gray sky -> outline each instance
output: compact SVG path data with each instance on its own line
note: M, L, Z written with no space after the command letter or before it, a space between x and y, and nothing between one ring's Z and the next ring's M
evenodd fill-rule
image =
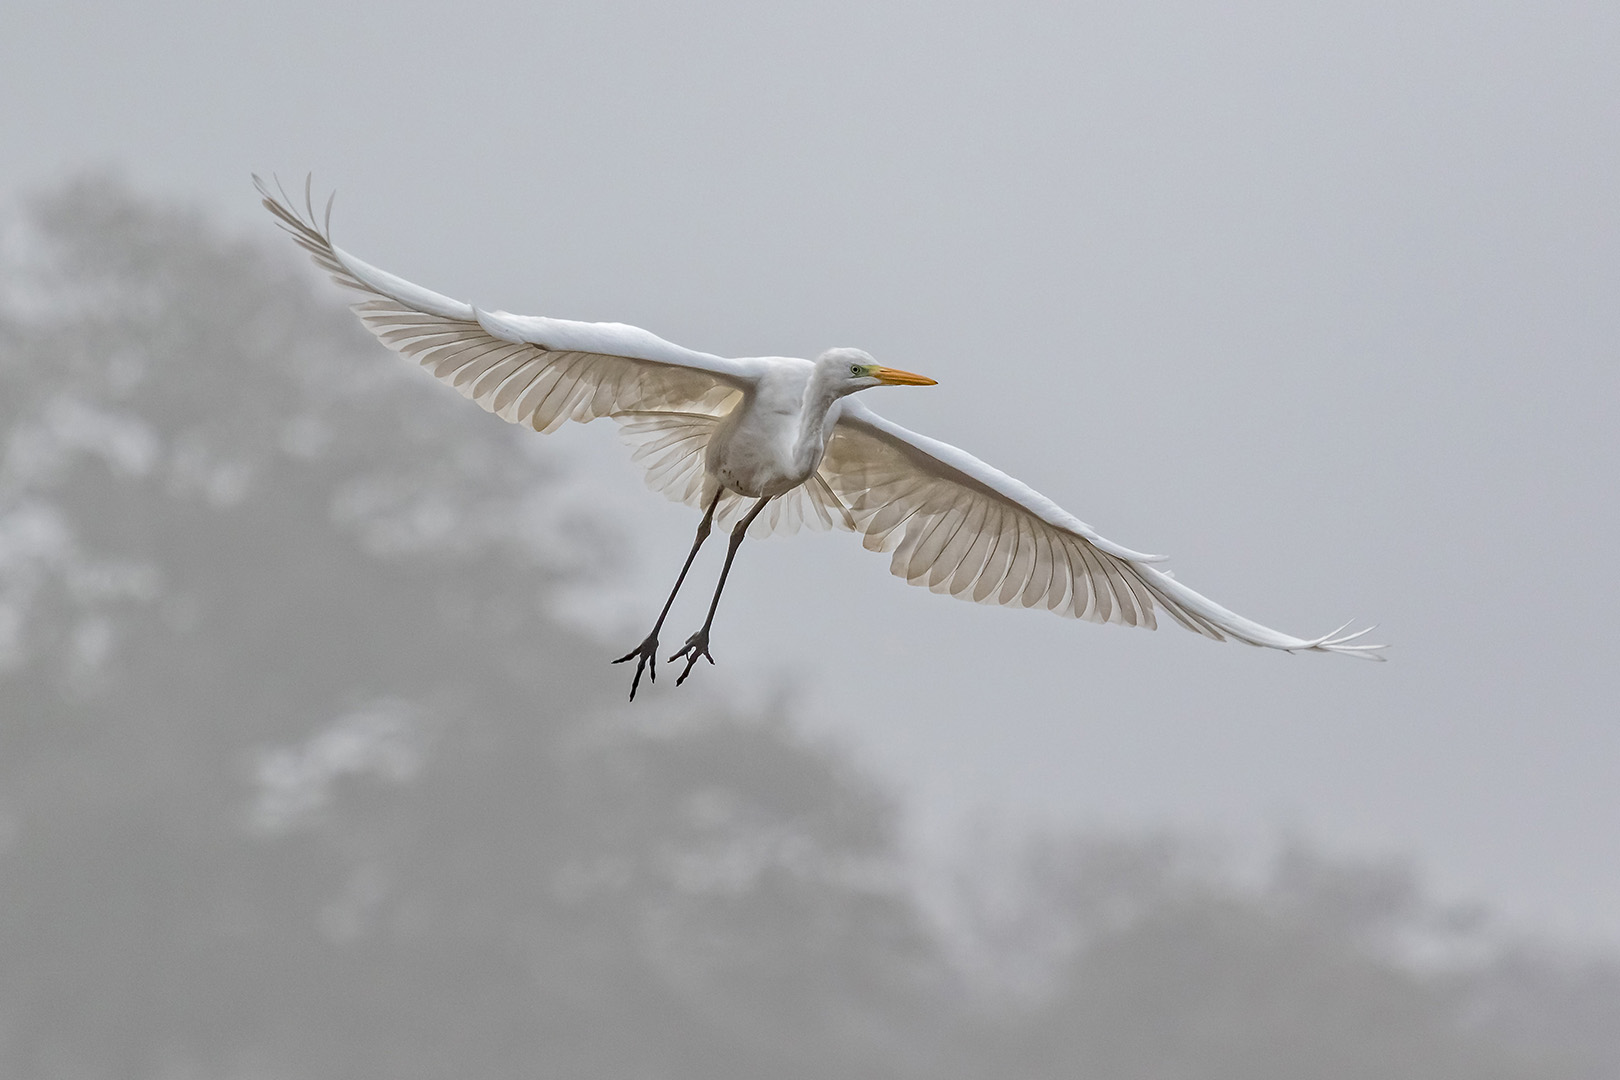
M965 604L906 587L847 535L808 535L744 547L716 630L718 661L679 693L798 691L813 725L843 737L914 792L924 835L969 810L1083 823L1167 823L1252 837L1295 827L1343 849L1414 853L1446 894L1483 898L1526 924L1620 940L1620 723L1612 702L1620 643L1608 554L1619 531L1620 8L1611 3L982 5L542 4L84 3L8 0L0 21L0 192L11 194L91 162L123 166L142 187L198 199L234 225L271 235L247 174L267 170L337 189L336 240L370 261L453 296L526 313L628 321L705 351L807 355L844 343L941 380L937 389L871 391L868 405L1016 474L1121 544L1171 555L1181 580L1240 612L1294 634L1322 633L1353 615L1380 622L1394 661L1381 666L1215 645L1174 628L1151 634ZM610 426L551 436L579 472L571 497L634 528L636 565L581 612L626 648L640 639L689 542L696 515L645 492ZM706 580L671 619L671 641L700 619Z

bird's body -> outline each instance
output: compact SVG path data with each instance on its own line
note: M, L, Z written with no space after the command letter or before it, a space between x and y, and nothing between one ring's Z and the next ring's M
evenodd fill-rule
M705 470L726 489L751 498L780 497L810 480L820 467L842 411L842 397L850 391L847 374L856 368L876 367L872 357L859 349L831 349L814 363L797 358L759 358L763 363L755 384L721 420L709 440L704 459Z
M793 358L778 358L719 423L705 448L704 468L722 487L754 499L783 495L808 480L822 461L830 428L830 400L823 401L824 379L818 384L815 366Z
M726 563L704 627L687 641L684 680L699 656L708 658L708 633L733 557L744 536L796 531L801 524L860 532L868 549L892 551L891 570L909 582L983 603L1041 607L1078 618L1154 628L1156 609L1203 636L1289 651L1334 652L1380 660L1380 646L1355 643L1364 631L1303 639L1280 633L1221 607L1152 565L1161 559L1114 544L1037 492L963 451L888 422L849 395L880 385L931 385L934 380L878 365L860 349L831 349L814 361L785 357L729 359L682 348L635 327L488 312L438 294L370 266L332 245L306 197L307 219L260 183L266 207L339 283L363 294L354 309L377 338L502 418L550 432L566 420L614 419L648 473L649 486L705 512L676 592L713 522L734 526ZM647 641L620 660L639 659L631 697L644 667L656 672L657 635L676 595L673 591Z

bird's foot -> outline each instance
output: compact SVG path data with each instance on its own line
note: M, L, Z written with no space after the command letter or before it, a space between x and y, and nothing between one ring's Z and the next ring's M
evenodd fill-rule
M633 702L644 668L652 682L656 682L656 656L658 640L655 630L636 648L611 663L618 664L637 658L637 664L630 693L630 700Z
M677 679L677 686L683 684L699 658L707 659L712 666L715 662L709 651L709 643L708 628L705 626L689 638L683 647L669 658L670 664L684 656L686 660L685 668Z

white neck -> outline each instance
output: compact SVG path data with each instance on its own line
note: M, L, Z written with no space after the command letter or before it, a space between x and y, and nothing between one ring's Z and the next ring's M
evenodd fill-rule
M830 373L833 369L818 365L809 378L805 389L800 420L800 426L794 448L795 460L811 459L817 465L825 449L827 437L827 415L841 395L841 384Z

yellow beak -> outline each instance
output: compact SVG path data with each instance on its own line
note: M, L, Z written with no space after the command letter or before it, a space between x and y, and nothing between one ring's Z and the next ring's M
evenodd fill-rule
M870 372L872 376L879 379L883 384L892 385L915 385L920 386L937 385L937 381L930 378L901 370L884 367L873 367Z

